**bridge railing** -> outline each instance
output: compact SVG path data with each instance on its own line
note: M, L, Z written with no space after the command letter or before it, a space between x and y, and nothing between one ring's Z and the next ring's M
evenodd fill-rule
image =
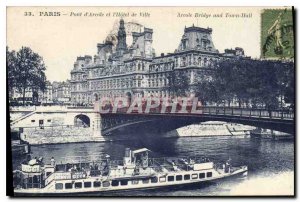
M294 112L291 110L275 110L257 109L248 108L222 107L203 107L203 114L220 115L230 115L235 116L250 117L269 118L292 119L294 119Z
M133 110L128 114L173 114L188 115L186 114L193 115L202 115L200 114L217 115L235 116L246 117L261 118L278 119L294 119L294 111L285 109L283 110L274 110L260 109L249 108L227 107L204 106L196 107L197 113L193 112L192 106L187 106L184 113L179 105L175 110L170 106L166 107L162 113L162 106L150 109L150 112L145 112L145 108L143 105L142 109L142 113L137 110ZM124 114L128 113L129 107L124 107L122 108L118 108L115 113L120 114ZM105 110L109 110L108 113L114 113L112 108L106 107Z
M55 125L51 126L35 126L19 127L23 129L20 130L27 130L27 129L36 131L37 130L47 130L62 129L80 128L88 128L88 127L76 125Z

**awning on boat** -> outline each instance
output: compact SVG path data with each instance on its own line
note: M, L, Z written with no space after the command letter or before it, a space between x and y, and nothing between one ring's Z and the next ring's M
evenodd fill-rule
M139 153L150 151L150 150L146 148L143 148L139 149L132 151L133 155Z

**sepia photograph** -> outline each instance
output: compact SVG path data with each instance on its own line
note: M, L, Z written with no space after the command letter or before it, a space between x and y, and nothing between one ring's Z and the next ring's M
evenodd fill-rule
M14 197L67 197L179 197L238 197L295 196L295 107L296 103L295 88L296 81L295 68L295 7L141 7L57 6L6 6L6 67L8 126L6 136L7 179L7 195Z

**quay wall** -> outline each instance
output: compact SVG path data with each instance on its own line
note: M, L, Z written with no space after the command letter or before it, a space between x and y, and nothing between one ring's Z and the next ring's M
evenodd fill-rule
M55 107L43 107L41 108L37 108L33 111L27 110L25 114L11 122L11 128L20 131L21 138L31 144L51 144L60 143L83 142L106 141L104 137L101 134L101 118L100 114L96 112L91 108ZM80 124L81 121L78 122L78 117L81 117L84 116L84 124ZM9 114L20 114L21 110L15 110Z
M91 128L89 128L69 126L70 127L51 127L42 129L36 128L24 128L22 133L21 134L21 139L27 141L28 143L32 145L45 144L68 143L83 142L97 142L106 141L104 137L102 136L101 136L100 132L96 133L91 130Z
M166 137L200 137L221 136L228 136L247 135L249 131L255 129L255 127L243 125L241 124L234 124L222 122L203 122L205 123L194 124L182 127L175 130L166 134Z

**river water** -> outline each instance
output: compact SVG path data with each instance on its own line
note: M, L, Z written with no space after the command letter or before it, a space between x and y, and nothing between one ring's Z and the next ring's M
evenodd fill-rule
M148 196L188 196L221 195L242 195L293 194L294 184L294 141L274 141L266 139L255 139L244 136L195 137L165 138L156 134L149 133L132 140L118 141L112 142L59 144L32 146L32 156L43 156L47 163L53 155L58 163L66 156L85 156L99 154L109 154L112 159L122 159L125 148L137 149L145 147L151 150L153 156L187 156L198 155L207 157L216 162L225 162L230 156L233 166L248 165L248 178L244 180L234 180L215 183L203 186L196 186L183 189L143 190L114 193L113 195Z

